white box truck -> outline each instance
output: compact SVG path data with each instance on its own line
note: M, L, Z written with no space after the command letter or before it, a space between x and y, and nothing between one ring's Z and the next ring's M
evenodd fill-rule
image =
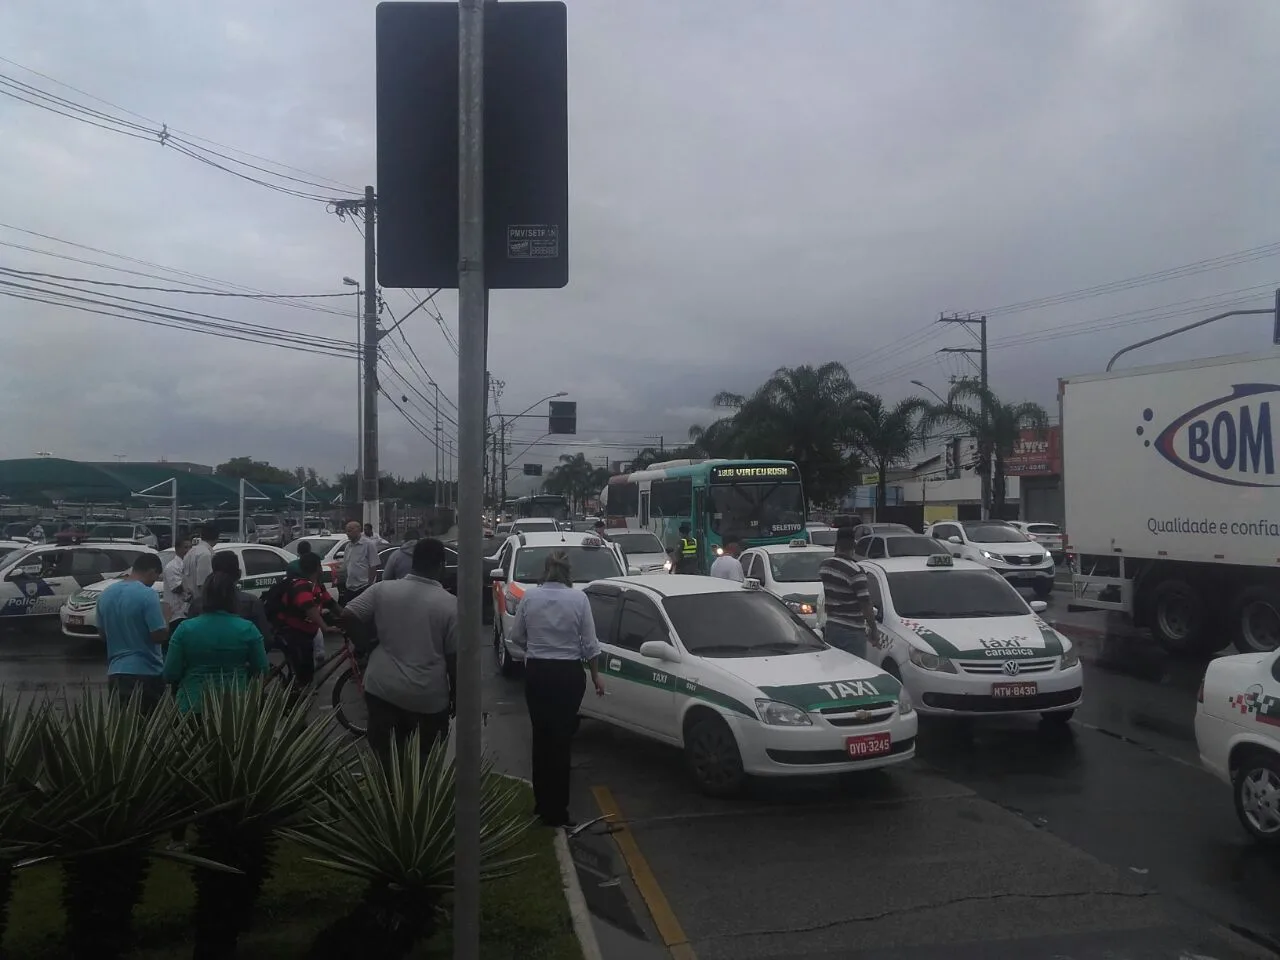
M1270 347L1264 352L1153 366L1060 380L1066 525L1073 575L1073 606L1122 611L1168 649L1182 653L1213 652L1231 643L1246 652L1274 649L1280 641L1280 351Z

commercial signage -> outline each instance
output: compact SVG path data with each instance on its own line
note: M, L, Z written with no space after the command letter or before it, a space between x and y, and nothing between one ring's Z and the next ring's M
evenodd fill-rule
M750 481L796 481L800 480L798 468L790 464L762 464L758 465L713 466L710 473L710 483L726 483Z
M1022 430L1012 452L1005 460L1005 472L1007 476L1047 476L1060 475L1062 470L1061 447L1061 427L1053 426L1043 430L1027 429Z

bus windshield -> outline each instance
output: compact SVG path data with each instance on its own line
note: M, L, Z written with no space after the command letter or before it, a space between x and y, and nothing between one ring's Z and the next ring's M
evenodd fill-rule
M545 495L528 497L517 501L515 512L517 518L547 518L562 521L568 518L569 505L565 497Z
M805 520L805 505L800 484L792 482L780 483L737 483L709 486L708 493L711 530L721 537L732 535L747 539L776 538L804 530Z

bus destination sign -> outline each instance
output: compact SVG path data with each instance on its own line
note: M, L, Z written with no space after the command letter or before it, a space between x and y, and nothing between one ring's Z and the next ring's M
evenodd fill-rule
M726 483L760 481L796 481L800 479L797 466L790 464L767 464L751 465L729 465L712 467L710 474L710 483Z

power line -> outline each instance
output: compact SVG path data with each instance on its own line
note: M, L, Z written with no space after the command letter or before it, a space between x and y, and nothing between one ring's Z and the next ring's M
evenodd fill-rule
M176 128L169 128L171 133L184 135L188 138L225 149L238 154L273 165L345 188L354 193L359 193L361 189L356 186L269 158ZM82 96L128 115L155 125L159 122L151 118L64 82L30 67L7 58L0 56L0 61L39 77Z
M0 94L42 110L126 137L157 143L204 164L249 182L298 198L327 203L338 182L328 178L313 179L280 172L187 139L164 123L144 118L152 126L147 126L52 93L8 75L0 74ZM342 193L360 193L344 184L336 190ZM258 158L283 169L294 169L264 158ZM286 182L272 182L245 170ZM46 75L29 71L56 83L62 83ZM82 96L99 99L80 90ZM227 147L245 157L249 154Z
M349 293L273 294L200 290L132 284L78 277L70 277L47 273L0 266L0 272L34 278L41 278L116 288L123 288L141 291L164 292L190 295L230 297L265 300L278 299L330 298L351 296Z

